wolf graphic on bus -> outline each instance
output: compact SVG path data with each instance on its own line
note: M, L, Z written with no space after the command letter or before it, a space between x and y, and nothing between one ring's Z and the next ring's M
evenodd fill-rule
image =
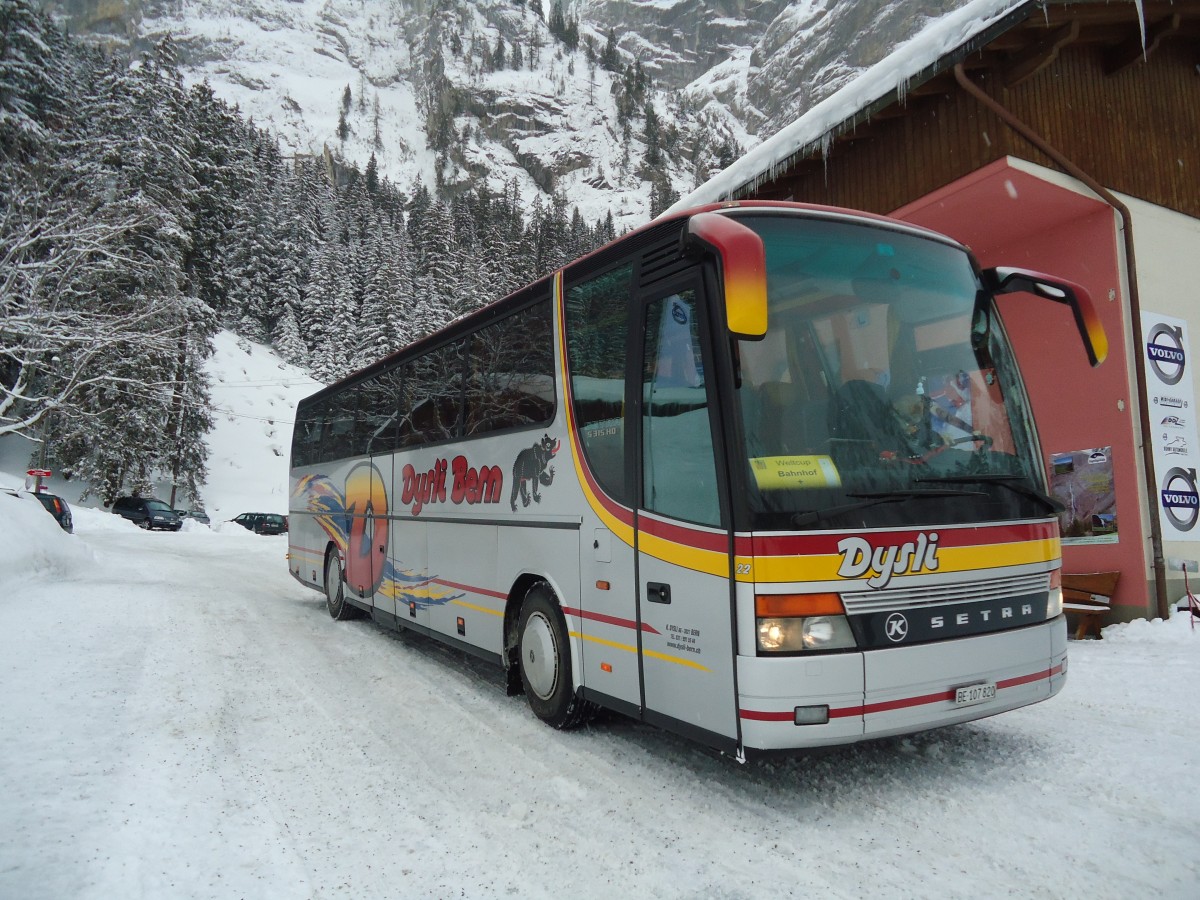
M513 465L513 484L510 500L511 509L515 512L518 493L524 507L528 507L531 501L540 503L539 485L548 486L552 484L556 469L549 463L559 450L561 441L551 439L548 434L543 436L540 442L522 450L518 455Z

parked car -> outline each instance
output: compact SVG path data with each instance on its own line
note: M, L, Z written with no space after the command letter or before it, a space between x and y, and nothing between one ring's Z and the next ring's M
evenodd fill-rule
M156 529L178 531L182 526L182 520L176 511L163 501L153 497L120 497L113 503L112 511L148 530Z
M18 497L24 496L35 498L56 520L66 533L73 533L73 522L71 510L67 502L59 496L44 492L33 492L5 488L3 492Z
M245 513L235 517L232 521L258 534L274 535L288 533L287 517L280 514L254 513Z
M203 509L182 510L176 509L176 513L183 519L191 519L206 525L211 525L210 518Z

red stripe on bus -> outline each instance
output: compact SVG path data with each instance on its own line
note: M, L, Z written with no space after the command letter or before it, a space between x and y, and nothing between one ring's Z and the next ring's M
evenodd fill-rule
M320 556L324 554L324 549L319 550L300 546L293 544L290 547L291 552L300 552Z
M666 522L644 516L638 518L639 531L692 548L723 553L727 553L729 547L728 534L724 532L710 532Z
M1031 523L1022 525L978 526L956 527L938 526L906 531L870 531L807 535L784 535L774 536L757 534L752 537L753 554L757 556L786 556L831 555L838 553L838 542L849 536L868 536L876 545L915 543L920 534L938 533L938 547L950 548L1053 539L1059 535L1055 523Z
M633 620L563 606L563 611L580 619L586 619L638 631L639 625ZM660 634L655 628L643 622L640 627L641 631L653 634Z
M785 721L790 722L794 721L794 714L792 711L784 712L768 712L744 709L740 709L739 714L740 718L759 721Z
M851 717L891 711L935 703L954 699L955 689L929 694L876 703L839 708L830 708L829 713L830 719ZM997 691L1030 683L1049 678L1060 673L1063 669L1061 664L1050 669L1002 680L997 682ZM794 710L779 712L739 709L739 716L744 719L759 721L784 722L794 722Z
M434 578L429 581L440 585L481 595L504 600L508 600L508 594L481 588L437 578Z
M1062 672L1062 666L1061 664L1045 671L1003 680L997 682L997 690L1017 686L1052 677Z

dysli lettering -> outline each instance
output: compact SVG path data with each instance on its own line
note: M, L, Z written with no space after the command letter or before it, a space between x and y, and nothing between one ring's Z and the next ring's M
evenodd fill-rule
M837 572L843 578L859 578L870 573L867 583L871 588L880 589L885 588L894 575L915 574L924 570L937 571L939 564L937 557L938 533L920 533L915 542L874 547L866 540L858 537L848 537L838 542L838 549L843 559Z

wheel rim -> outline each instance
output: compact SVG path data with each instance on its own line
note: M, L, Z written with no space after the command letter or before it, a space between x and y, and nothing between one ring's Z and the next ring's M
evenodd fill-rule
M330 560L326 570L326 577L325 588L328 601L332 604L336 604L339 597L341 585L341 580L340 561L335 555Z
M557 680L559 667L558 650L550 623L541 611L532 614L527 621L521 638L521 665L530 689L541 699L546 700L553 694Z

